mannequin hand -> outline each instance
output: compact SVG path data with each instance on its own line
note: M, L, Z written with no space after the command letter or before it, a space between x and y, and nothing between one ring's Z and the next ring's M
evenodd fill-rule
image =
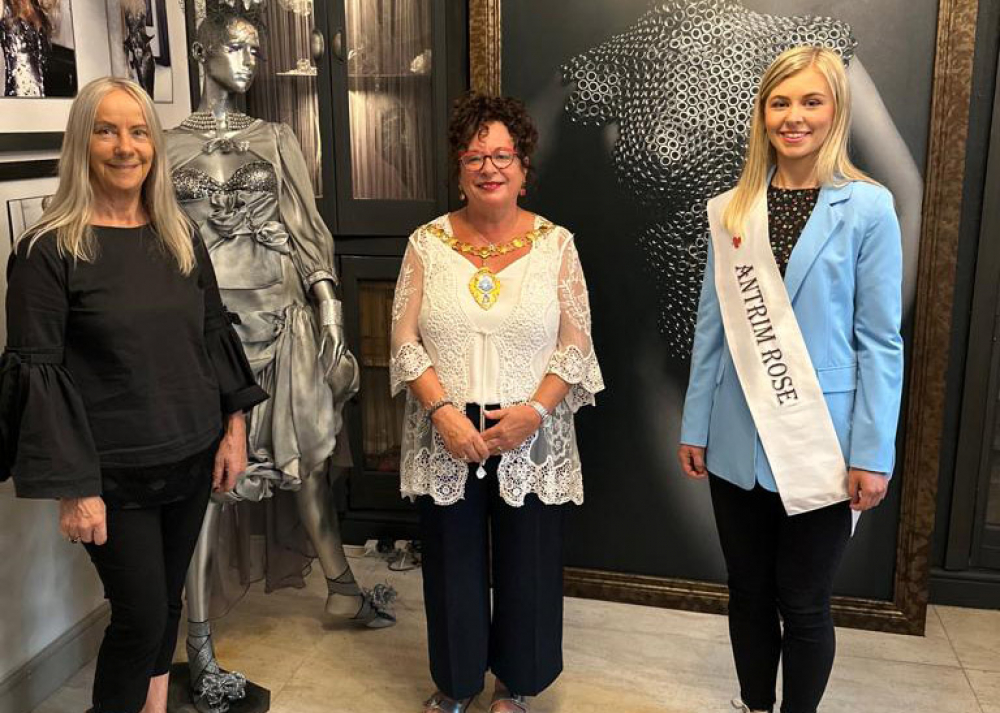
M703 447L681 444L678 449L678 457L682 472L687 476L693 479L704 479L709 474L705 465L705 453L706 449Z
M346 350L346 345L342 326L338 325L326 325L322 327L322 338L320 352L321 355L327 352L329 360L328 372L333 370L338 365Z
M60 514L59 529L61 534L72 541L80 541L97 545L103 545L107 542L106 511L103 498L96 496L78 498L68 498L60 500Z
M247 467L247 455L246 426L243 412L239 411L229 415L225 434L220 442L215 458L212 476L212 488L214 492L226 493L232 491L236 484L238 477L244 473Z
M467 416L453 406L446 405L434 412L431 418L433 424L442 438L449 453L456 458L468 462L484 462L490 455L481 435Z
M883 474L850 467L848 489L850 497L850 509L860 512L866 511L879 505L887 494L889 480L887 476Z
M485 411L486 418L498 422L481 434L491 454L498 454L504 451L515 449L536 432L542 423L542 418L536 410L527 404L519 404L507 408Z

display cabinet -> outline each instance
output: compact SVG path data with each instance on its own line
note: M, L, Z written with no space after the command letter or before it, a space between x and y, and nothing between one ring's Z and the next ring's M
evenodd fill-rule
M353 307L346 313L345 328L361 370L359 395L345 407L354 466L346 488L342 525L346 541L382 537L397 539L415 536L416 514L414 506L399 495L399 465L404 396L391 397L389 374L389 342L393 295L401 260L396 257L346 256L341 259L341 283L345 303Z
M445 0L341 0L324 4L329 42L329 84L334 130L337 209L339 233L357 235L388 235L405 232L443 212L447 204L447 161L445 125L447 111L449 48Z

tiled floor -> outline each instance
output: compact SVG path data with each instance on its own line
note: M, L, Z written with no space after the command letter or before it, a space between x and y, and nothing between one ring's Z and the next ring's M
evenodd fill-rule
M317 569L305 590L287 590L269 595L253 589L232 613L216 625L216 648L221 662L271 690L273 713L402 713L420 710L420 702L433 688L428 677L419 570L403 573L390 573L379 559L354 560L355 573L367 585L386 580L399 590L398 626L383 630L358 630L348 625L324 623L322 609L325 587ZM728 701L737 689L723 617L577 599L566 600L565 673L552 688L533 701L533 711L587 713L622 711L629 713L732 713ZM1000 612L941 607L929 609L926 638L846 630L838 631L839 654L821 713L1000 713ZM33 713L82 713L87 707L93 667L91 663ZM472 710L483 712L488 695Z

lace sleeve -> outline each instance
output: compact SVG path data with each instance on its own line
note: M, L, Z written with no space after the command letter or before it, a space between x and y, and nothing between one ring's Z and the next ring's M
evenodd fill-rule
M418 377L433 364L422 344L419 332L419 316L422 302L423 284L423 264L417 251L411 241L405 253L396 286L392 311L390 347L390 392L394 396L404 389L407 383Z
M595 404L594 395L605 387L591 338L591 315L587 287L577 251L573 242L569 241L563 249L559 275L558 290L560 309L560 324L557 346L548 363L547 372L557 375L571 386L566 400L572 411L577 411L581 406Z

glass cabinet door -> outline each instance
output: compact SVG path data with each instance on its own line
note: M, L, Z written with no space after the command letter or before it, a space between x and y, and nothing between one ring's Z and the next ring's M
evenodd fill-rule
M337 152L339 232L354 235L377 234L405 234L444 210L447 190L443 134L445 92L443 19L442 0L340 0L336 5L331 37L334 118Z
M321 167L325 159L320 131L320 110L317 89L317 58L313 53L313 34L316 23L312 0L273 0L263 6L267 30L262 38L262 56L257 78L247 94L247 113L252 116L274 122L287 124L294 132L302 148L316 197L321 200L326 193Z

